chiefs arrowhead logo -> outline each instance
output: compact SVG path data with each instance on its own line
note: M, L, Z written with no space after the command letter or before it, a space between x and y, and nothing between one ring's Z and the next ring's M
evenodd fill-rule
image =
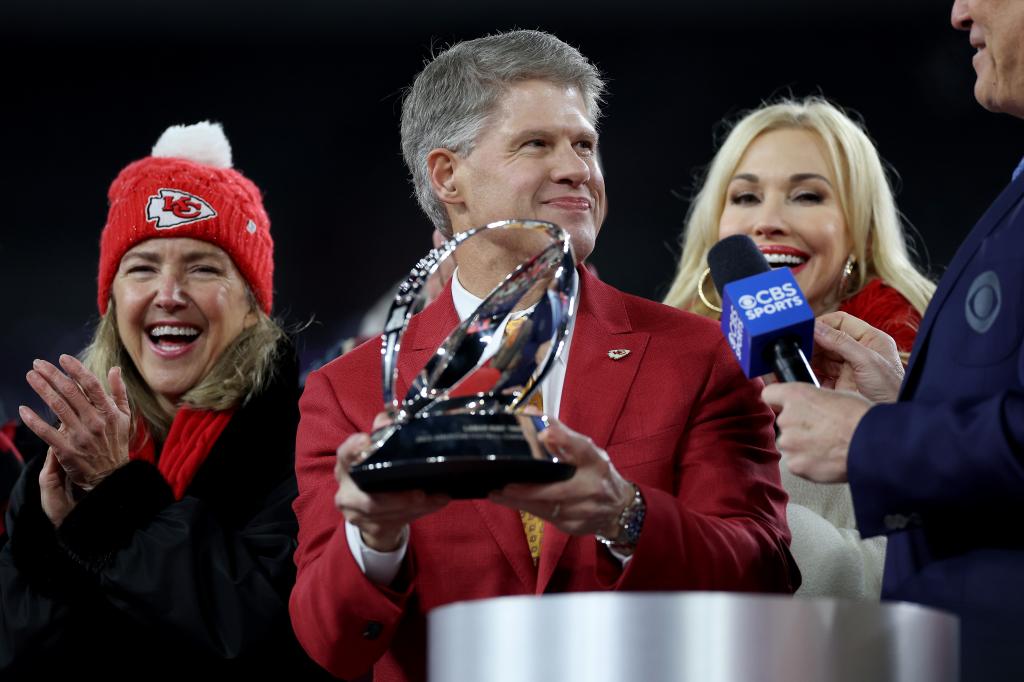
M186 224L209 219L217 215L216 211L202 198L180 190L161 188L156 195L149 197L146 210L146 217L148 221L155 221L155 229L170 229Z

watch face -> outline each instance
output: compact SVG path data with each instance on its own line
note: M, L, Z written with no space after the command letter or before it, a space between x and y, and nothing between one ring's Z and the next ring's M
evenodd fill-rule
M610 549L631 551L637 545L641 533L646 512L646 506L638 487L634 483L634 495L632 500L621 513L618 520L618 532L614 538L608 538L596 533L595 538Z
M646 507L638 487L634 486L635 490L634 499L624 511L620 519L620 524L622 531L619 538L621 542L634 546L637 544L641 533L646 511Z

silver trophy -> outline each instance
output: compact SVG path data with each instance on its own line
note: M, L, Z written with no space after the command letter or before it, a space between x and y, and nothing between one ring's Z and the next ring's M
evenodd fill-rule
M578 284L569 236L559 226L541 221L505 220L461 232L420 260L400 287L390 310L382 339L383 395L392 423L373 432L365 457L349 471L354 481L367 493L418 489L459 498L478 498L509 483L542 483L569 479L576 469L548 453L537 438L547 426L547 417L523 413L562 349L568 327L575 310ZM402 337L413 315L421 306L425 284L438 266L470 239L481 253L494 248L519 254L521 262L486 297L476 310L454 329L413 379L403 398L398 396L398 360ZM498 335L511 317L521 318L514 333ZM536 303L523 311L524 304L536 299Z

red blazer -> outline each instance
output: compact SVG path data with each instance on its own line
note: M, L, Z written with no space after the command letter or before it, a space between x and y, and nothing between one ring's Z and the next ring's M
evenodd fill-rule
M793 592L800 578L788 550L789 537L770 410L760 400L761 381L745 379L714 322L617 291L581 270L581 298L561 400L560 420L606 449L619 473L640 486L648 511L639 543L626 569L590 536L572 537L547 525L538 567L532 563L518 512L483 500L455 501L442 510L413 522L403 570L392 586L380 587L363 576L347 545L343 520L333 501L337 486L333 473L336 447L352 432L367 431L382 406L379 345L369 342L309 376L301 402L297 446L299 544L295 557L299 575L289 604L294 628L307 653L336 676L355 677L374 667L375 681L424 679L426 615L431 609L451 602L496 596L603 590L708 590ZM400 374L405 386L459 320L448 292L413 320L403 340ZM609 349L630 349L625 359L611 360Z

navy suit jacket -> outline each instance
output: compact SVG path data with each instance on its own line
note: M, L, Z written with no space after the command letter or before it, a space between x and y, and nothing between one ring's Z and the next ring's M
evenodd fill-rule
M863 536L889 534L882 599L912 601L944 609L961 616L963 680L1024 679L1024 582L1024 349L1024 174L1006 188L967 237L948 268L923 319L898 403L873 407L857 427L849 452L849 476L858 526Z

